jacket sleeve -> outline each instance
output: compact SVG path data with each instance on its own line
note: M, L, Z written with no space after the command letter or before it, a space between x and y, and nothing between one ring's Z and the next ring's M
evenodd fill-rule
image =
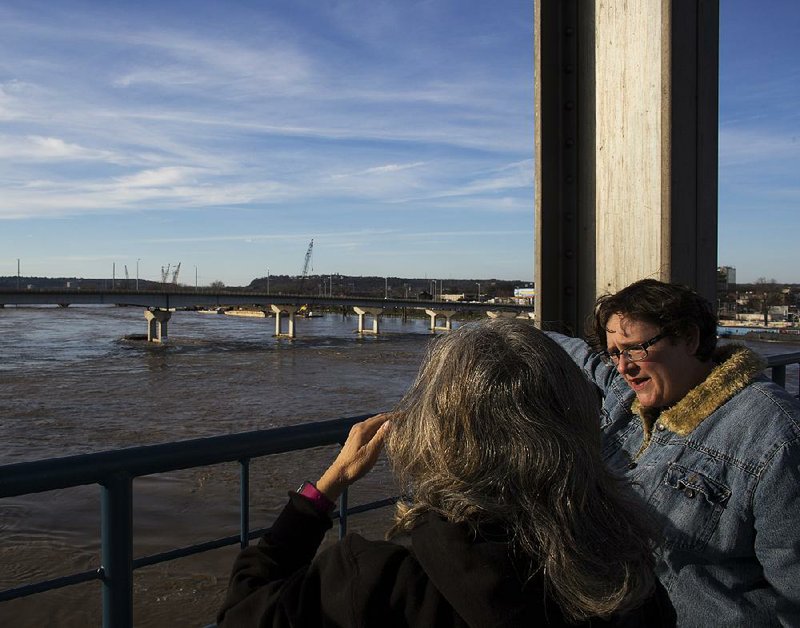
M601 355L592 349L584 340L567 336L553 332L546 332L546 334L567 352L573 360L584 372L588 379L598 387L604 398L613 383L619 375L616 368L603 362Z
M302 496L291 493L289 501L271 528L256 545L244 548L235 560L224 602L217 616L218 626L275 626L306 625L305 622L319 623L320 603L318 575L308 568L327 530L331 528L331 518L326 514L320 513Z
M783 626L800 626L800 529L795 518L800 511L800 440L796 438L778 449L759 480L753 499L756 555L763 569L764 577L776 593L777 599L776 613Z

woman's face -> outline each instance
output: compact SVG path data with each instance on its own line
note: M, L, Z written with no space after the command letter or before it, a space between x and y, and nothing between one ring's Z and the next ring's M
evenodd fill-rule
M636 394L642 406L659 408L671 406L682 399L689 391L703 381L699 361L695 354L698 344L697 333L694 338L666 337L659 340L647 348L647 356L639 361L631 361L621 354L616 368ZM661 328L653 324L628 318L620 314L612 314L606 325L606 338L607 350L612 354L641 344L652 339L662 332Z

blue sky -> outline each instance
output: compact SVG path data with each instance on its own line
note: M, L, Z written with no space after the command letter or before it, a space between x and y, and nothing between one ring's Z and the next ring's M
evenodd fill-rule
M531 279L533 262L533 168L532 3L528 0L335 1L289 0L218 2L22 2L0 1L0 275L14 275L20 257L23 275L99 277L134 272L138 258L140 277L159 279L161 266L181 262L184 283L220 281L240 286L267 274L299 274L309 241L314 238L313 272L456 278ZM766 275L781 281L800 281L798 95L800 91L800 4L772 0L768 11L747 0L721 0L720 185L720 263L737 266L740 282Z
M800 3L795 0L770 0L766 3L747 0L720 0L720 113L719 172L719 264L737 267L737 281L754 281L761 277L778 281L800 283Z

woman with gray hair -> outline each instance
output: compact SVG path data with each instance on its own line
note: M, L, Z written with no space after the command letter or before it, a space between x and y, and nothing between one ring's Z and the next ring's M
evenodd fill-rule
M432 343L414 384L394 411L355 425L338 457L315 485L305 482L258 545L243 550L237 559L218 621L223 626L458 626L589 625L648 626L674 625L674 611L653 576L654 532L640 506L628 498L620 482L603 467L596 424L599 402L578 367L555 343L527 322L498 319L464 326ZM385 443L393 471L407 497L400 501L389 537L408 536L411 544L367 540L353 534L313 557L331 523L329 514L342 490L370 471Z

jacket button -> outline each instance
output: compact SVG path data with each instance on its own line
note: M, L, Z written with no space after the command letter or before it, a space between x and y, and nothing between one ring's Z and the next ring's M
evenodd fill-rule
M696 491L690 488L686 488L684 492L685 496L690 499L695 497Z
M666 426L661 423L657 423L656 426L657 431L662 432L665 430L666 430Z
M631 470L636 468L638 466L636 462L630 462L627 468Z

